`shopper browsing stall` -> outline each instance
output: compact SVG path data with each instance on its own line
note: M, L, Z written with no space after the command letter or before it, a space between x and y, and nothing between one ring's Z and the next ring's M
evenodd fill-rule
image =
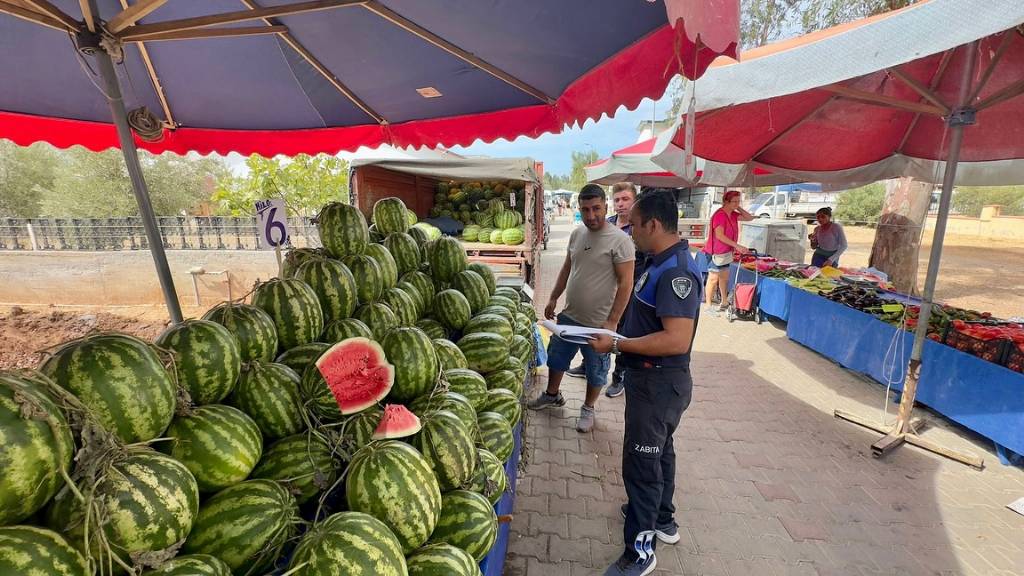
M733 189L724 194L722 207L715 211L710 222L711 232L703 250L708 255L708 281L705 298L709 313L714 313L712 301L716 288L720 296L719 311L726 309L728 304L729 266L733 261L733 251L743 254L749 253L748 249L738 243L740 221L752 221L755 217L741 207L741 193Z
M817 211L816 216L818 225L809 237L814 252L812 256L812 266L823 267L827 266L838 267L840 255L848 248L846 236L842 226L832 221L832 211L830 207L823 207Z

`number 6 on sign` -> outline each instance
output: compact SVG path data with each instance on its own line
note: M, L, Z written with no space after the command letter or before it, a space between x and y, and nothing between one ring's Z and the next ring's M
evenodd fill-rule
M278 199L256 201L257 227L260 250L278 250L287 243L289 236L287 225L287 216L284 200Z

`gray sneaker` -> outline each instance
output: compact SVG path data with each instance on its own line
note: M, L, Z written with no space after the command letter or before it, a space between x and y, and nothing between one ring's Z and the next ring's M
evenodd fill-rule
M624 383L622 380L614 381L607 387L605 391L605 395L610 398L614 398L622 395L624 391Z
M576 430L581 433L586 433L592 431L595 421L595 410L589 407L584 404L581 408Z
M585 378L586 376L585 368L583 364L578 365L578 366L570 368L566 373L567 376L578 378Z
M550 407L559 407L565 405L565 398L559 393L553 396L546 393L547 392L543 392L527 404L528 408L535 410L544 409Z
M655 555L651 553L646 561L636 560L632 560L623 555L604 572L604 576L646 576L650 574L655 570L657 563Z
M673 521L664 525L656 525L655 531L657 539L660 541L667 544L675 544L679 542L681 537L678 531L678 525ZM626 519L628 504L623 504L620 509L623 519Z

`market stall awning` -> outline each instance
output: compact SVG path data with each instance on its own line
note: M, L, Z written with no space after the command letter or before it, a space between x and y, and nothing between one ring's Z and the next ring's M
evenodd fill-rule
M693 152L706 160L704 181L742 181L754 166L807 181L860 183L901 176L936 182L943 178L947 119L955 109L967 55L976 59L969 104L976 112L976 126L965 132L956 183L967 185L994 185L1024 182L1024 98L1017 97L1024 93L1024 4L1018 0L924 0L909 7L745 52L741 63L719 59L698 84ZM654 161L666 169L681 173L681 156L676 150L684 146L683 118L676 131L659 140ZM965 46L977 40L977 48Z
M158 141L138 142L147 151L285 154L349 151L361 146L452 146L524 135L533 137L615 112L620 105L635 108L644 97L660 97L673 76L683 70L693 78L719 53L734 55L738 31L738 0L570 0L477 1L437 0L228 0L182 1L152 0L94 0L97 12L86 18L78 0L0 0L0 101L0 135L24 146L41 140L62 148L79 144L95 151L119 146L94 66L76 50L75 32L97 30L113 51L128 110L144 106L155 115Z

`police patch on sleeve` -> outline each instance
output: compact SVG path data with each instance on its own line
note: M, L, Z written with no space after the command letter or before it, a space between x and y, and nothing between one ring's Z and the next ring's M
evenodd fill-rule
M639 294L640 292L646 284L649 276L649 271L645 271L636 283L634 290L634 294L635 293Z
M691 279L687 277L677 277L672 280L671 284L673 292L681 299L685 300L690 294L693 287L693 283Z

